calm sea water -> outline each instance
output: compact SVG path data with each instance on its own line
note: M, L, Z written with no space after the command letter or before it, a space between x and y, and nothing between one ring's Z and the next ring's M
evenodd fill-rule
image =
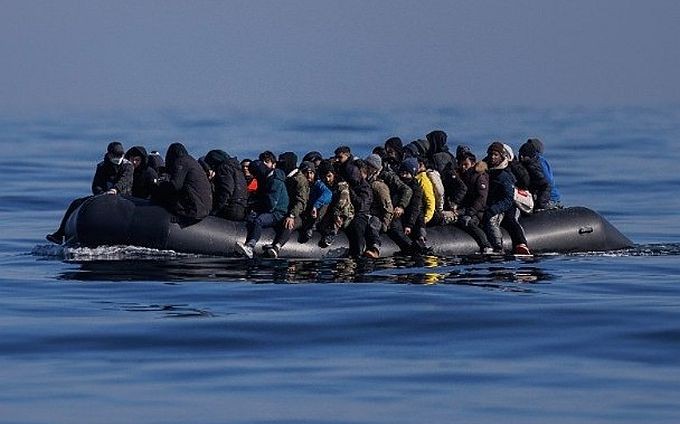
M452 423L640 423L677 423L680 419L680 173L680 107L605 109L480 109L451 107L442 109L245 111L217 109L90 113L64 112L32 116L0 117L0 357L0 423ZM426 258L419 261L384 259L374 262L330 261L246 261L156 252L130 247L63 250L46 244L42 236L54 230L69 200L88 193L94 167L109 140L119 138L128 146L139 144L162 151L173 140L182 140L195 156L217 147L243 159L264 150L305 152L314 149L330 155L336 145L349 144L361 157L392 134L411 140L439 127L449 132L451 143L465 142L480 154L492 138L501 138L516 147L530 135L543 138L566 204L595 208L638 245L626 252L543 256L530 261L475 262L464 258Z

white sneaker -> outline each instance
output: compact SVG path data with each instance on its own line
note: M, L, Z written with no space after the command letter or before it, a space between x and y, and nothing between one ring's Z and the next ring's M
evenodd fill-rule
M248 259L252 259L253 257L253 251L252 247L249 246L242 242L236 242L235 245L236 252L241 254L243 256L247 257Z
M493 249L489 247L486 247L482 249L482 254L488 255L493 254L494 250Z

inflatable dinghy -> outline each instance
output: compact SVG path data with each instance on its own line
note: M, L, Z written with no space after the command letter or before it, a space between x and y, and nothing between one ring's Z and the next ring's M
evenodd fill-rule
M109 195L98 195L83 203L70 217L66 231L66 243L89 247L108 245L129 245L180 252L220 256L236 256L235 241L245 241L246 230L244 222L234 222L211 216L190 225L184 224L163 208L148 201L123 196ZM525 229L529 247L533 253L561 253L617 250L632 247L633 243L595 211L582 207L572 207L563 209L545 211L522 217L521 222ZM477 254L480 249L471 236L456 226L450 226L427 227L428 245L432 246L434 255L448 256ZM281 250L279 256L286 258L332 258L346 256L348 243L344 234L340 234L329 248L319 248L319 233L305 244L297 243L297 231ZM387 236L382 235L381 256L390 256L399 250ZM261 253L260 246L272 242L274 231L270 229L264 231L255 253ZM510 252L512 247L508 234L504 231L504 247Z

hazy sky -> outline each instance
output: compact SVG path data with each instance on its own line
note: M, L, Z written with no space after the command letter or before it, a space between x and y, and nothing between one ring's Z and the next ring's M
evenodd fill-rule
M472 104L477 105L641 105L680 102L680 1L628 1L624 0L554 1L188 1L46 1L0 0L0 109L4 111L28 111L55 108L101 108L243 105L250 107L298 105L357 106L374 107L428 103L438 105Z

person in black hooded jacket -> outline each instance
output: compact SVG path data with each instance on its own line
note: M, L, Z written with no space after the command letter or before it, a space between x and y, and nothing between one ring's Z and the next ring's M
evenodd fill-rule
M148 161L148 155L145 148L142 146L134 146L125 153L125 158L132 163L134 168L132 188L131 193L133 197L146 199L150 197L157 184L158 175L155 169L149 166Z
M248 198L246 180L238 159L230 156L225 152L221 150L211 150L204 156L204 161L214 174L212 179L213 189L213 200L211 214L226 219L237 221L245 221Z
M202 167L193 157L189 155L184 145L180 143L173 143L168 148L165 159L168 180L161 183L155 199L172 213L181 217L197 220L205 218L211 212L212 198L211 185Z
M107 147L107 151L102 162L98 163L91 187L93 195L108 194L112 194L129 195L133 184L133 166L129 161L124 158L124 148L120 142L111 142ZM64 240L66 224L71 214L82 204L94 196L87 196L73 200L64 215L60 223L58 230L46 236L47 240L56 244L62 244Z
M528 172L529 178L529 190L535 198L535 210L544 210L549 208L551 197L551 187L549 181L545 176L539 158L539 154L534 144L527 142L520 147L519 152L520 160Z

